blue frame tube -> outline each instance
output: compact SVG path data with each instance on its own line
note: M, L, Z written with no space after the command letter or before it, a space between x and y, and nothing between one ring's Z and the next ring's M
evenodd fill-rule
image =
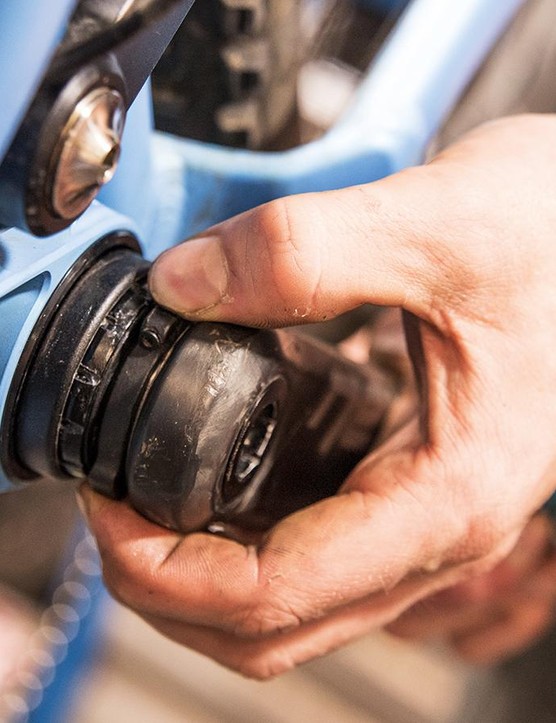
M44 71L65 30L68 18L76 4L76 0L50 0L46 3L35 0L5 0L0 5L0 27L2 31L2 41L0 45L0 70L2 78L2 102L0 106L0 158L2 158L17 129L41 79Z
M150 257L165 247L218 221L268 200L293 193L331 189L372 181L421 161L429 143L500 35L525 0L469 0L453 3L442 0L413 0L405 11L361 84L351 106L336 126L318 140L286 152L272 153L241 151L155 134L154 149L156 208L160 210L157 220L157 238L147 242Z

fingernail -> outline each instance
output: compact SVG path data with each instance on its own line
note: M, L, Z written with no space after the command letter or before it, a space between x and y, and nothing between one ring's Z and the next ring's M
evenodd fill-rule
M149 279L151 293L157 302L164 306L187 316L199 316L220 304L232 301L228 294L229 272L220 237L208 236L188 241L167 251L156 260L151 269Z

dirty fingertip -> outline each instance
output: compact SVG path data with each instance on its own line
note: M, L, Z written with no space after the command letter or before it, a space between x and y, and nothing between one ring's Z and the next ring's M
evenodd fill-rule
M221 304L229 303L229 269L220 238L216 236L209 236L190 240L165 252L154 262L149 275L149 284L152 295L158 303L180 314L200 318Z

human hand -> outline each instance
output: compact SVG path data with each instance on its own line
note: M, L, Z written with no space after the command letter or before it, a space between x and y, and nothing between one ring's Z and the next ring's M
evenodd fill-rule
M553 621L556 598L556 554L550 520L542 515L537 515L529 522L511 553L491 571L432 596L416 604L388 628L392 634L411 640L438 640L449 644L465 659L475 664L491 665L502 661L530 646L546 632Z
M323 320L366 302L405 309L406 327L421 397L420 406L400 428L353 471L339 494L286 518L251 546L207 534L178 535L150 524L124 504L101 498L85 487L83 495L104 562L105 579L115 595L167 635L248 675L265 678L337 647L375 627L389 623L422 598L491 569L511 549L531 516L555 489L556 430L556 286L556 117L529 116L499 121L477 129L426 166L408 170L367 186L280 200L241 215L162 255L152 268L151 287L157 300L189 317L270 326Z

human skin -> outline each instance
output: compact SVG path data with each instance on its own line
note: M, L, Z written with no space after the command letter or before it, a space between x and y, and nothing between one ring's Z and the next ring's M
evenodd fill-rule
M468 581L442 591L416 604L390 625L388 630L398 636L412 640L429 640L440 641L453 647L461 657L476 665L492 665L521 652L544 634L553 622L556 596L556 553L552 537L551 522L545 515L537 515L529 522L512 552L493 569Z
M203 533L180 535L147 522L124 503L103 499L85 486L82 493L90 525L102 554L106 581L113 594L166 635L249 676L265 679L338 647L375 628L391 623L421 599L489 572L511 551L531 517L556 488L556 247L556 116L528 116L500 120L480 127L427 163L365 186L279 200L222 223L200 237L166 252L154 263L149 283L157 301L192 319L222 320L262 327L319 321L366 303L402 308L420 402L404 422L348 476L339 494L289 516L251 545Z

